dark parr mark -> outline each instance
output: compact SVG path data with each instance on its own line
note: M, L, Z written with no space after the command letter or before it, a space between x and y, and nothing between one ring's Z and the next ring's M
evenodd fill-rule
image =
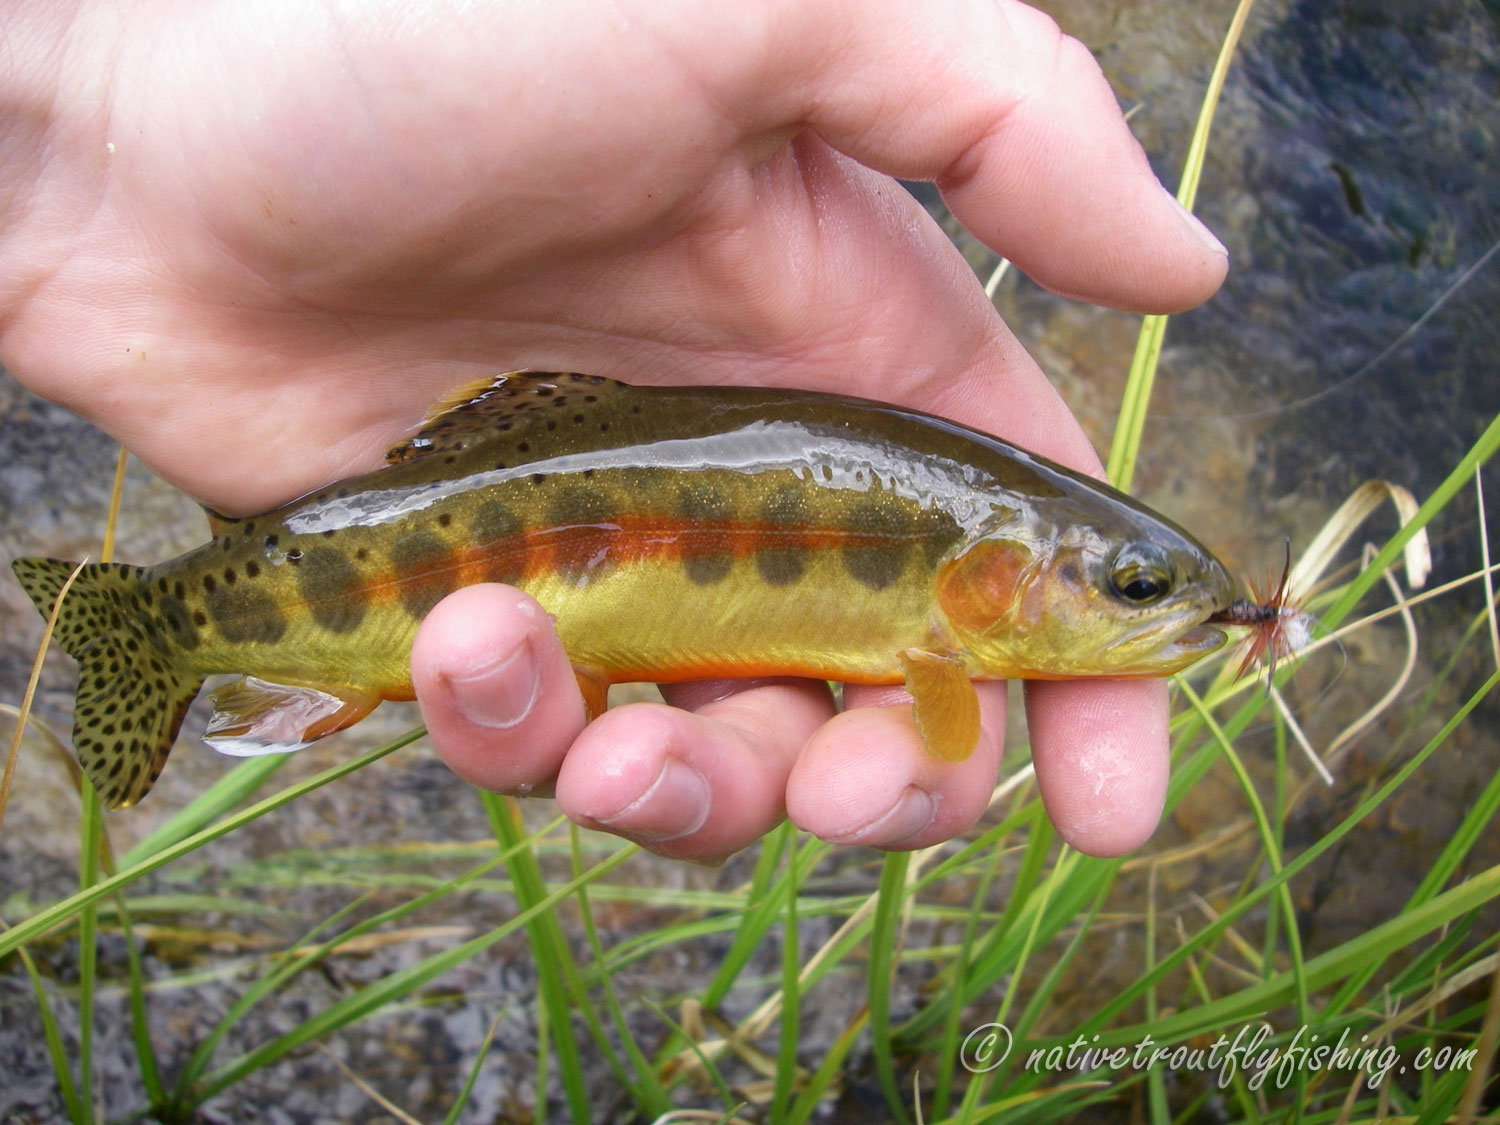
M200 611L195 614L190 614L186 604L178 598L168 596L162 598L157 608L163 632L175 644L184 650L192 650L199 645L199 637L196 625L203 625L207 623L207 617Z
M400 536L392 546L390 556L397 575L403 606L414 619L422 619L435 604L457 587L458 579L456 562L443 541L432 532L418 530Z
M596 578L614 563L611 554L619 530L615 508L608 495L595 489L570 482L554 495L548 509L548 526L551 530L550 539L554 546L553 564L558 572L574 581L583 582Z
M330 547L313 547L308 549L297 573L298 590L315 622L323 628L336 633L345 633L354 630L363 619L366 610L367 594L356 567L341 551Z
M733 515L729 501L722 493L708 487L688 487L679 492L676 515L690 525L682 533L682 564L686 575L691 582L701 585L715 584L729 576L733 561L732 547L729 531Z
M479 506L474 513L472 542L484 560L485 580L504 583L515 583L524 573L524 554L517 539L522 530L521 521L509 507L497 501L490 501Z
M608 496L602 492L594 489L570 485L557 494L549 508L549 522L551 526L560 528L570 526L611 524L616 518L615 508Z
M756 566L763 580L774 586L787 585L800 579L806 570L807 558L803 543L803 533L808 525L809 515L806 497L797 485L783 485L774 490L759 512L760 522L766 525L763 540L756 553Z
M889 502L870 501L857 504L849 511L844 522L847 536L841 550L842 561L849 574L859 582L872 590L880 590L894 583L905 569L911 552L914 529L910 521Z
M274 643L282 638L286 627L284 616L271 596L258 587L249 586L219 587L207 598L207 612L223 638L232 643Z

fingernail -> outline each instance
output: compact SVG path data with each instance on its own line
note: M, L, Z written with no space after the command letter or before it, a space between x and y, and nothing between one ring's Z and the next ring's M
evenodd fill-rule
M927 791L913 785L907 787L892 807L883 815L857 831L829 839L831 843L859 843L870 842L883 846L898 846L926 829L933 822L937 803Z
M1171 201L1187 224L1210 250L1217 254L1227 257L1227 249L1202 221L1190 211L1169 191L1163 186L1163 191Z
M492 729L507 729L520 723L530 714L540 693L540 673L529 639L523 639L515 648L464 676L444 677L458 711L469 722Z
M710 810L711 794L708 782L700 772L675 757L668 756L664 760L660 773L642 795L619 812L608 817L595 818L597 823L628 834L632 838L648 842L662 842L693 834L706 822Z

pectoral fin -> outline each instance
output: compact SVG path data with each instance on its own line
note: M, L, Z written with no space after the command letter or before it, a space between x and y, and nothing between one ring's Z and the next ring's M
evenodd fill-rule
M236 757L296 751L323 737L352 725L369 714L379 702L379 697L344 687L335 692L311 687L277 684L246 675L210 693L215 710L203 737L209 746L218 751Z
M610 682L594 668L574 664L573 670L584 701L585 709L585 722L591 722L604 713L608 706L607 697Z
M961 762L971 756L978 743L980 718L978 698L973 685L959 660L952 656L920 649L907 649L899 658L905 677L905 688L913 696L915 720L927 751L946 761Z

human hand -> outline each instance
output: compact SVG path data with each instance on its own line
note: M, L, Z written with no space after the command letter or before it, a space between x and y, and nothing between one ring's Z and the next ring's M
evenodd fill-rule
M32 388L97 422L167 478L227 513L262 511L332 479L368 470L446 389L505 367L580 370L642 382L729 382L812 387L905 403L982 427L1085 471L1099 471L1089 444L935 225L889 176L935 179L966 226L1046 286L1082 298L1139 310L1176 311L1207 297L1225 273L1223 251L1160 190L1086 50L1033 10L1009 2L533 5L144 5L132 13L82 0L66 10L47 0L17 9L0 83L8 95L0 132L0 359ZM451 596L423 623L412 672L436 745L458 772L487 787L519 791L551 782L569 815L682 857L711 860L742 847L785 814L821 837L897 848L932 844L966 828L986 804L1000 751L1004 685L980 685L985 727L978 753L959 766L926 757L896 690L850 687L837 717L821 684L685 685L668 690L678 709L638 705L611 712L585 729L579 694L545 615L505 587L473 587ZM1042 796L1064 839L1096 855L1129 850L1155 827L1166 783L1166 700L1162 684L1096 681L1027 685L1028 715Z

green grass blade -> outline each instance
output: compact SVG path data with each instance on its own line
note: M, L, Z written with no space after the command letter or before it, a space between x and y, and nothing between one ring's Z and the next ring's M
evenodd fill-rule
M1500 450L1500 414L1496 414L1455 468L1419 507L1417 513L1385 543L1370 562L1344 588L1332 606L1321 615L1323 623L1330 630L1337 627L1369 589L1379 580L1383 571L1392 566L1411 538L1447 506L1460 489L1466 488L1477 470Z
M72 1074L71 1066L55 1015L49 1002L43 980L29 951L23 947L18 951L30 978L37 1005L49 1058L68 1120L76 1125L82 1125L89 1120Z
M170 1103L170 1115L185 1118L191 1116L193 1108L193 1086L207 1068L223 1039L258 1004L303 969L317 963L323 951L315 951L308 957L301 956L302 950L322 932L337 924L345 916L353 912L366 900L362 897L351 902L311 928L280 956L270 969L247 987L213 1028L197 1045L181 1069ZM355 933L351 931L341 936L346 939Z
M88 1120L92 1120L93 1096L93 1036L98 967L98 921L96 904L90 903L80 912L78 930L78 967L79 985L78 1008L78 1067L79 1099ZM97 794L86 780L79 789L81 799L79 877L80 891L88 891L99 883L102 840L102 811Z
M498 1014L491 1024L477 1052L474 1062L469 1071L464 1085L444 1118L444 1125L455 1125L468 1103L499 1026L501 1018Z
M801 966L797 918L797 903L800 887L795 862L788 865L788 881L783 914L780 1032L778 1038L778 1052L770 1119L781 1122L785 1118L796 1076L800 1025L801 984L800 979Z
M1406 910L1430 900L1458 869L1486 830L1492 830L1491 825L1500 806L1500 770L1497 770L1471 807L1406 904ZM1328 1005L1332 1011L1342 1010L1365 986L1379 970L1380 962L1372 962L1369 966L1346 982Z
M417 730L320 773L186 838L57 903L45 908L0 934L0 957L76 916L79 912L152 872L272 811L367 765L415 740L423 731Z
M541 909L528 919L525 927L537 970L541 1007L551 1028L557 1056L559 1073L573 1120L587 1121L591 1117L582 1064L573 1034L569 1000L570 983L580 979L566 938L554 911ZM507 860L518 902L526 910L547 899L545 882L514 799L479 790L493 833ZM614 1055L581 991L577 996L579 1010L588 1016L596 1041L609 1055ZM538 1077L538 1120L546 1102L542 1075Z
M632 845L625 845L578 877L554 889L540 901L486 933L387 976L338 1001L289 1032L205 1076L193 1090L200 1102L281 1058L292 1051L339 1028L373 1014L489 948L575 893L578 886L599 879L621 865L637 851Z
M930 1111L936 1119L947 1115L961 1040L961 1021L964 1008L961 999L967 989L968 967L971 962L985 903L1003 856L999 847L991 851L990 862L981 866L981 874L970 901L970 907L953 967L951 983L944 993L947 1014L944 1020L937 1057L939 1061Z
M1129 373L1106 467L1107 479L1123 491L1130 491L1168 318L1162 314L1144 317ZM1253 0L1241 0L1222 43L1191 138L1177 197L1185 208L1192 209L1206 154L1213 119L1225 79Z
M788 1125L794 1125L809 1120L834 1079L839 1072L870 1018L866 1010L859 1013L838 1036L785 1116Z
M114 898L116 916L126 945L128 978L127 983L132 1040L145 1094L150 1105L161 1105L165 1097L165 1088L161 1078L155 1048L150 1035L150 1023L146 1007L146 984L140 948L132 927L131 917L123 894L117 893Z
M1200 716L1236 776L1256 824L1264 854L1271 868L1273 878L1279 878L1284 868L1276 835L1248 772L1234 747L1192 686L1185 680L1178 685L1192 707ZM1286 918L1286 936L1293 977L1299 1024L1307 1027L1312 1021L1300 931L1289 884L1281 879L1277 889L1277 899L1281 914ZM1304 1068L1296 1068L1292 1120L1301 1122L1308 1075ZM1150 1022L1155 1023L1154 1010Z
M883 864L876 908L870 934L868 978L868 1003L874 1060L881 1088L893 1116L900 1125L909 1125L910 1120L896 1076L890 1018L890 994L894 976L899 965L898 950L900 926L904 908L910 853L894 852L886 855Z
M1281 873L1242 896L1202 930L1165 957L1143 977L1097 1009L1076 1031L1086 1036L1099 1031L1118 1014L1140 999L1142 993L1220 934L1332 848L1386 800L1446 741L1486 695L1500 683L1500 671L1492 675L1448 720L1429 742L1384 784L1313 845L1286 864ZM1168 1018L1175 1034L1179 1024L1191 1023L1194 1016L1208 1012L1220 1027L1235 1018L1289 999L1267 985L1235 994L1235 1004L1222 1001ZM1101 1045L1115 1045L1143 1032L1142 1027L1101 1033ZM1317 964L1321 973L1329 962L1324 958L1306 965L1305 987L1313 989L1330 983L1313 974ZM1446 909L1475 893L1473 879L1442 898ZM1159 1025L1148 1029L1158 1041L1168 1029ZM1239 1010L1239 1003L1262 1003L1262 1008ZM1409 929L1414 914L1395 920ZM1055 1041L1043 1038L1036 1043L1050 1045ZM1275 991L1280 1000L1270 999L1269 991ZM1211 1021L1194 1032L1215 1026ZM1500 890L1500 874L1494 873ZM1402 940L1415 940L1414 934ZM1371 947L1359 946L1368 953Z
M241 804L260 788L268 778L291 759L287 754L270 754L245 759L211 785L123 855L119 866L129 867L186 838Z
M701 999L704 1008L717 1009L782 911L780 896L785 889L777 874L782 855L789 854L792 847L794 830L789 823L785 822L761 840L761 849L747 894L740 926L720 968Z
M594 960L594 973L604 993L606 1006L630 1064L634 1076L628 1075L611 1050L605 1055L621 1084L631 1094L643 1116L655 1119L670 1111L672 1103L654 1068L641 1050L630 1027L609 969L609 958L604 948L592 910L588 886L579 886L577 900L585 936ZM575 879L584 869L578 825L570 823L571 870ZM579 986L579 994L583 995L584 987Z
M673 1032L673 1042L686 1045L687 1049L695 1056L725 1109L725 1116L731 1116L745 1103L737 1098L712 1058L702 1048L698 1040L691 1036L672 1015L653 1000L647 999L646 1003ZM670 1113L664 1118L670 1121Z

